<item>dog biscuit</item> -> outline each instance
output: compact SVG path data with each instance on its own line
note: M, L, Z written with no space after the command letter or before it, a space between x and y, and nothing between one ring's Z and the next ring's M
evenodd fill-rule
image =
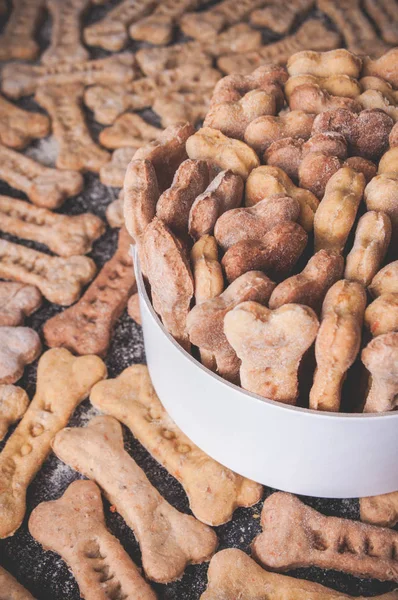
M123 211L126 228L138 245L146 228L155 216L156 212L156 205L159 198L159 192L156 174L152 162L144 159L140 159L131 161L127 169L125 177L123 193Z
M366 56L363 61L362 77L365 76L373 76L381 78L391 84L394 89L398 89L398 68L397 63L398 49L394 48L384 54L379 58L373 59Z
M112 202L107 206L106 213L106 218L108 225L112 228L121 228L124 224L123 203L124 193L123 189L121 189L118 198Z
M145 144L154 140L159 135L160 131L157 127L152 126L138 115L131 113L125 113L116 119L113 125L102 130L99 135L99 140L102 145L110 149L115 149L123 147L131 147L138 148Z
M130 37L135 40L147 42L157 45L165 45L172 41L175 26L182 16L188 11L197 7L200 1L196 0L163 0L154 10L149 16L144 17L132 24L129 28Z
M358 112L362 109L358 99L354 99L340 96L335 96L324 90L318 84L307 83L298 86L291 92L289 100L289 106L291 110L300 110L312 114L318 114L328 110L345 109Z
M375 525L387 527L393 527L398 521L398 491L386 494L372 497L360 498L360 516L362 521Z
M30 112L22 109L9 102L4 98L0 96L0 142L8 147L20 150L27 146L32 139L46 137L50 131L50 122L47 116L34 112Z
M22 324L25 317L29 316L34 312L39 309L42 303L42 297L40 291L35 287L31 285L26 285L14 282L2 282L0 284L0 326L17 326Z
M372 89L368 89L358 96L357 100L361 105L363 109L377 109L381 110L390 116L395 123L398 119L398 109L397 104L395 100L393 102L380 91Z
M286 97L289 103L291 96L296 89L302 85L316 85L323 90L327 92L332 96L342 97L354 99L358 97L362 91L360 84L357 80L344 74L334 74L324 77L318 77L314 75L304 73L296 75L290 77L286 83L284 89Z
M376 298L371 304L369 304L365 312L365 323L373 337L391 332L398 331L398 293L385 293Z
M110 161L103 164L99 169L100 180L103 185L122 188L124 184L125 174L128 166L136 152L136 147L122 147L113 151Z
M34 38L36 31L44 11L45 0L13 0L13 9L3 32L0 36L0 61L21 60L32 60L37 57L39 50L38 44Z
M380 92L388 99L391 104L396 104L398 101L398 91L394 90L391 84L383 79L376 76L367 75L369 76L362 77L359 81L361 92L365 92L369 90L375 90Z
M392 244L391 249L394 255L397 251L396 236L398 231L398 165L397 161L398 157L398 147L393 147L384 154L379 162L378 175L371 180L365 188L364 197L368 210L382 211L388 215L391 221L392 231Z
M5 592L6 596L2 596L0 600L35 600L31 594L13 577L4 569L0 566L0 588L2 592Z
M3 440L9 427L21 419L29 404L29 399L26 393L22 388L9 384L0 384L0 441Z
M287 60L287 69L290 77L304 74L324 78L332 76L339 76L344 75L356 79L360 76L362 64L362 59L344 48L339 49L331 50L327 52L303 51L294 54Z
M314 4L314 0L284 0L286 1L267 5L263 8L255 9L250 15L250 23L257 27L266 27L279 34L285 34L289 31L295 20L298 16L304 14L310 10Z
M33 362L39 355L41 351L41 344L39 336L34 330L27 327L12 327L4 326L0 328L0 384L11 384L16 382L22 377L25 366Z
M279 116L262 116L256 119L252 120L246 128L244 134L244 141L256 151L261 156L273 142L288 138L307 140L310 136L313 123L315 116L299 110L291 111Z
M388 264L379 271L374 277L368 289L372 297L376 298L383 294L390 293L398 293L398 260Z
M384 412L393 410L397 406L398 398L398 377L397 373L398 355L398 332L391 332L375 337L363 350L361 356L363 363L371 375L370 388L366 400L364 408L364 412Z
M83 62L89 59L89 52L82 46L80 38L80 21L83 14L89 4L90 0L46 0L46 6L50 13L52 21L51 37L51 41L50 45L41 57L41 63L47 65L55 64L59 62Z
M204 91L206 92L192 93L193 92L185 93L171 92L155 99L152 106L152 110L157 114L160 119L162 127L166 127L184 122L191 122L196 126L199 121L203 121L207 113L210 101L210 91Z

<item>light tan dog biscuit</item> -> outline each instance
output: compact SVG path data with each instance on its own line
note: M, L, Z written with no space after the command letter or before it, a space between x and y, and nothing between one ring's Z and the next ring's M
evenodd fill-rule
M398 91L394 90L391 84L385 80L380 78L380 77L369 75L368 76L362 77L359 81L360 87L362 92L365 92L369 90L376 90L380 92L388 99L391 104L396 104L398 101Z
M145 474L124 449L121 425L113 417L101 416L93 418L86 428L66 428L55 437L53 444L53 450L59 458L97 483L102 489L106 496L133 530L140 545L143 567L147 576L156 582L166 583L180 578L188 564L204 562L212 556L217 545L217 536L211 529L190 516L179 512L168 503L151 484Z
M199 121L203 121L207 113L209 107L211 94L209 89L204 92L196 93L191 92L187 93L172 92L155 99L152 106L152 110L159 116L162 127L166 127L184 122L191 122L196 126Z
M0 142L6 146L17 149L21 149L28 145L32 139L46 137L50 131L50 122L48 117L39 113L29 112L22 109L9 102L4 98L0 96Z
M60 62L67 62L69 63L86 61L89 57L88 51L82 46L80 36L80 21L83 13L88 7L90 0L46 0L46 6L50 13L52 21L51 37L51 41L50 45L41 57L42 64L48 65Z
M304 84L309 84L316 85L333 96L338 96L354 99L358 97L362 91L360 84L356 79L343 74L335 74L324 77L319 77L309 74L299 74L290 77L286 83L284 89L286 97L289 103L291 96L296 88Z
M100 410L117 418L130 428L134 435L154 457L159 462L182 484L189 498L191 510L198 519L205 523L215 526L229 521L235 509L240 506L251 506L260 500L262 492L262 486L238 475L213 460L192 443L174 423L161 404L152 385L147 368L143 365L134 365L124 370L116 379L109 380L109 385L98 385L92 390L91 401Z
M265 27L280 34L286 34L290 29L293 23L297 17L309 11L314 4L314 0L287 0L272 4L253 11L250 15L250 23L257 27Z
M73 196L79 193L83 187L83 178L77 171L63 171L46 167L30 158L12 150L0 145L0 179L4 180L11 186L25 193L33 203L39 206L52 209L59 208L67 197Z
M122 228L119 234L118 248L112 258L106 263L80 300L67 310L54 316L45 323L43 331L47 345L51 347L57 346L63 346L78 354L90 354L105 355L109 346L114 326L127 304L128 299L135 285L135 277L132 259L129 252L132 241L126 230Z
M365 188L364 197L368 210L383 211L388 215L391 221L392 233L393 231L391 249L395 256L397 252L397 245L396 238L398 230L398 147L393 147L384 154L379 162L378 175L371 180Z
M375 525L387 527L393 527L398 521L398 492L393 492L391 493L372 497L360 498L360 516L362 521Z
M27 409L29 404L29 399L26 393L22 388L9 384L0 384L0 441L3 440L10 426L20 420Z
M96 271L96 266L92 259L82 256L75 256L68 258L53 257L38 251L0 239L0 277L6 279L36 286L49 301L66 306L71 304L77 300L81 293L82 288L92 279Z
M44 11L45 0L14 0L12 12L3 32L0 37L0 60L3 61L16 59L23 60L32 60L36 58L40 49L34 38L35 33Z
M348 572L361 577L370 577L382 580L396 581L398 576L394 550L398 537L398 532L371 526L357 521L334 517L327 517L306 505L293 495L280 492L271 495L264 503L261 518L263 533L256 537L252 546L253 556L268 568L281 571L301 566L314 565L324 568Z
M56 254L66 257L90 252L94 241L98 239L105 231L105 226L101 219L90 213L73 216L69 216L55 213L44 208L40 208L26 202L6 196L0 196L0 230L25 239L36 241L45 245Z
M51 442L57 432L65 427L77 405L88 395L92 386L101 379L106 378L106 368L102 360L95 356L75 357L65 349L52 349L44 353L39 362L37 376L36 393L22 420L8 440L0 456L1 483L0 488L0 538L11 536L19 527L23 520L26 508L26 490L50 452Z
M368 288L370 293L374 298L386 293L398 293L398 260L393 262L392 262L381 269L373 278L371 283Z
M226 338L242 362L240 370L241 387L261 396L288 404L295 404L298 396L298 369L303 355L315 339L319 324L314 312L310 307L294 304L287 304L274 311L272 311L256 302L243 302L227 313L224 319L224 330Z
M388 215L382 212L368 211L359 220L355 234L354 244L346 259L346 266L344 275L346 279L361 282L366 288L370 283L378 271L385 257L391 238L391 223Z
M26 365L31 363L40 355L41 349L41 344L39 336L33 329L26 327L9 327L5 326L0 328L0 384L12 384L19 380L22 376Z
M287 63L287 69L291 77L294 76L306 74L318 77L324 78L332 76L339 76L344 75L355 79L359 78L361 72L362 62L361 58L349 51L343 48L339 48L328 52L303 51L293 54L289 59Z
M346 109L357 113L362 109L358 99L339 96L335 96L324 90L319 85L312 83L305 83L298 86L291 92L289 100L289 106L291 110L302 110L311 114L318 114L327 110Z
M172 39L175 25L187 10L195 9L199 5L199 0L164 0L158 4L150 16L145 17L132 24L129 29L130 36L135 40L143 41L158 45L164 45L169 43Z
M99 168L100 180L104 185L121 188L124 184L125 174L128 166L135 154L137 148L131 147L122 147L113 151L110 162L106 162Z
M344 167L340 169L331 177L326 185L325 194L319 206L314 219L315 250L324 249L335 252L342 252L351 229L354 223L356 215L365 187L365 177L360 173L358 173L348 167Z
M36 287L13 282L2 282L0 284L0 326L17 326L22 324L25 317L29 316L34 312L39 309L42 303L42 297L40 292Z
M160 195L155 170L151 161L143 159L139 159L131 161L127 169L124 183L123 194L123 211L126 228L138 245L146 228L155 216L156 212L156 205Z
M31 594L13 577L4 569L0 566L0 587L1 593L8 594L5 596L0 596L1 600L35 600Z
M398 109L396 105L397 104L395 100L391 101L391 99L386 96L379 90L368 89L358 96L357 100L361 105L363 109L378 109L382 110L392 118L394 122L398 122Z
M362 362L370 373L371 377L370 382L370 388L366 400L364 408L364 412L382 412L394 410L396 408L398 400L398 375L397 371L398 359L398 332L390 332L376 337L365 347L361 354Z
M392 85L393 89L398 89L398 68L397 63L398 49L394 48L377 59L373 60L369 57L364 58L362 76L374 76L382 78Z
M194 286L193 277L185 251L182 247L181 243L161 220L155 217L144 231L140 241L143 259L144 269L151 287L152 301L155 310L161 318L165 327L183 348L189 349L189 342L186 323L191 301L194 293Z
M247 127L244 134L244 141L261 155L265 152L272 143L287 138L293 138L306 140L310 137L312 126L315 116L298 110L296 111L290 111L285 114L278 116L263 116L253 120Z
M365 0L364 5L367 12L375 22L385 42L394 45L398 45L398 20L396 12L396 5L388 0Z
M118 540L106 528L100 489L91 481L74 481L59 499L40 503L33 511L29 519L28 527L31 534L44 548L55 552L63 558L76 578L80 593L86 600L107 600L111 598L128 598L132 600L156 600L156 595L142 577L138 568L132 561Z
M229 344L224 332L224 316L240 303L251 300L266 303L270 296L275 285L267 276L258 271L250 271L238 278L220 295L195 306L190 312L187 319L187 325L190 341L199 348L214 355L216 364L216 372L226 379L236 383L239 378L240 361L231 345Z
M147 143L152 141L158 136L160 132L158 128L151 125L142 119L139 115L131 113L125 113L116 119L113 125L102 130L99 135L99 140L102 145L110 149L115 149L127 146L138 148Z
M56 164L57 168L81 171L88 170L98 172L102 166L110 160L109 153L96 144L91 137L89 130L87 126L82 108L84 85L80 83L72 84L39 86L34 99L51 115L53 133L59 148Z
M138 325L142 325L142 320L139 302L139 293L135 293L129 298L127 306L127 311L130 318L134 320Z
M317 365L310 394L310 409L323 410L338 412L340 408L342 387L348 370L354 362L360 349L363 318L366 305L366 295L362 285L356 282L341 280L334 284L327 293L323 303L320 328L315 343L315 353Z
M381 295L371 303L370 303L365 312L365 323L373 337L391 332L398 331L398 293L386 293Z
M118 198L112 202L107 206L106 213L106 218L108 225L112 228L119 228L124 225L123 202L124 194L123 189L121 189Z

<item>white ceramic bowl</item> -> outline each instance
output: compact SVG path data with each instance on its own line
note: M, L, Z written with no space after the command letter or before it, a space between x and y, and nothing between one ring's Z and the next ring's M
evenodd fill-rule
M344 414L320 412L288 406L253 394L227 382L204 367L178 345L167 332L153 309L145 289L137 259L135 262L147 362L153 384L163 404L176 423L192 441L213 458L238 473L268 486L293 493L328 498L346 498L376 495L398 490L398 412L379 414Z

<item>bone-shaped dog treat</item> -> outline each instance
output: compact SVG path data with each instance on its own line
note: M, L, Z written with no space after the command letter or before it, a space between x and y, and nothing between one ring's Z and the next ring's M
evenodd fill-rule
M3 61L15 59L28 60L36 59L39 49L38 45L34 38L37 27L42 16L45 2L44 0L15 0L13 3L13 10L9 19L0 38L0 60Z
M264 163L271 166L279 168L286 173L286 175L294 181L298 182L298 172L302 158L304 139L285 138L280 140L273 142L264 153L263 158Z
M92 259L82 256L75 256L68 258L53 257L26 247L0 239L0 277L10 280L33 285L38 288L46 299L57 304L69 305L76 301L80 295L82 289L93 277L96 271L96 266Z
M134 155L134 159L145 159L150 161L154 167L158 182L161 193L170 186L175 173L180 164L188 157L186 149L186 143L189 138L195 131L193 126L188 123L168 127L160 133L157 139L138 149Z
M210 100L210 89L204 92L194 93L183 93L173 92L156 98L152 106L152 110L159 116L162 126L166 127L188 121L196 125L198 121L202 121L205 117L207 113Z
M302 503L299 499L289 494L280 492L271 495L264 503L261 518L263 533L255 538L252 547L253 556L264 565L275 570L283 570L310 565L347 572L363 577L370 577L382 580L396 581L398 576L395 549L398 539L398 532L379 528L356 521L334 517L327 517Z
M359 220L355 234L354 244L346 259L346 266L344 275L346 279L361 282L366 288L370 283L378 271L385 257L391 238L391 223L388 215L382 212L368 211Z
M378 175L371 180L366 187L364 194L366 205L368 210L383 211L390 217L393 233L392 238L392 252L396 256L397 248L396 237L398 230L398 147L394 147L387 151L380 160L378 171Z
M230 54L219 58L217 62L218 67L225 73L236 73L247 74L260 65L266 63L270 63L285 64L293 53L309 49L316 50L327 50L338 47L340 43L340 35L326 28L324 24L319 20L313 19L309 19L293 34L281 40L263 46L257 50L241 54Z
M250 15L250 23L257 27L266 27L280 34L285 34L288 32L298 15L302 15L311 9L314 4L314 0L286 0L281 2L275 3L253 11Z
M314 219L314 215L318 207L319 203L317 199L310 191L296 187L282 169L270 166L262 166L253 170L247 181L245 191L245 202L247 206L252 206L259 202L265 198L276 194L280 194L284 196L290 196L299 202L300 206L300 213L298 221L307 232L312 230Z
M357 100L361 105L363 109L379 109L383 111L387 114L392 118L394 122L398 121L398 109L395 100L393 102L380 91L378 90L368 89L359 96L358 96Z
M127 310L129 317L139 325L142 325L142 320L139 301L139 293L135 293L129 298L127 306Z
M157 202L159 198L159 192L156 174L152 162L142 159L131 161L127 169L125 177L123 195L123 210L126 227L128 231L138 245L145 229L155 216Z
M127 304L128 299L135 285L135 276L131 257L129 251L132 240L123 227L119 234L118 248L112 258L106 263L80 300L70 308L56 315L45 323L43 331L47 345L51 347L58 346L63 346L78 354L90 354L105 355L109 346L114 326Z
M188 221L191 208L195 200L207 187L209 183L209 168L207 162L202 160L194 160L188 159L181 164L176 172L171 185L160 197L156 206L156 214L176 236L182 239L186 238L188 233Z
M246 180L251 170L259 166L259 160L255 152L246 144L240 141L226 136L218 130L207 127L203 127L186 141L186 150L188 155L191 159L202 160L207 160L222 169L229 170Z
M20 423L9 438L0 456L1 483L0 488L0 538L11 536L19 527L24 517L26 506L25 496L27 488L49 453L52 439L59 430L66 426L72 413L80 402L87 397L92 386L100 380L106 377L106 368L102 360L95 356L75 357L65 349L54 349L46 351L38 362L36 393Z
M137 69L134 55L130 53L123 53L100 59L69 63L58 63L54 65L7 64L2 71L2 90L9 96L13 98L34 94L41 85L61 85L73 83L81 83L87 86L98 84L106 85L123 84L127 83L135 77Z
M144 571L149 578L158 582L167 583L181 577L187 564L208 561L217 546L217 537L211 529L190 516L181 513L167 503L150 483L145 474L124 449L121 425L113 417L100 416L91 420L86 428L66 428L57 435L53 443L53 450L59 458L94 481L101 487L109 501L114 505L134 532L140 545Z
M40 292L36 287L13 282L0 282L0 326L17 326L22 324L25 317L29 316L41 307L42 301L42 297Z
M319 77L309 74L299 74L290 77L286 83L284 89L286 97L289 103L292 94L296 88L304 84L310 84L318 86L333 96L349 98L354 99L361 94L361 86L357 80L344 74L335 74L324 77Z
M341 280L334 284L327 293L323 303L320 328L315 343L315 353L317 364L312 388L310 394L310 409L338 412L340 407L342 386L347 372L356 359L360 348L363 317L366 305L366 294L363 288L359 283L346 280Z
M102 130L99 135L99 140L102 145L108 148L113 149L124 147L133 147L138 148L147 143L152 141L158 136L160 132L158 128L151 125L142 119L138 114L126 113L116 119L113 125Z
M368 14L370 15L377 25L385 42L394 45L398 45L398 20L395 8L397 7L388 0L365 0L364 6Z
M371 283L368 288L369 292L373 297L377 297L383 294L390 293L398 293L398 260L388 264L379 271L373 278Z
M215 357L216 367L216 372L226 379L235 383L239 380L239 372L240 362L234 350L227 341L224 332L224 318L226 313L242 302L251 300L263 303L267 302L275 285L269 278L259 271L250 271L237 278L223 293L216 297L195 306L188 315L187 325L190 341L204 351L211 353Z
M84 86L81 82L61 85L44 85L39 87L35 96L36 101L50 114L52 122L52 130L59 147L56 166L61 169L69 169L78 171L87 170L98 172L102 166L109 161L110 157L109 153L96 144L92 138L86 123L82 107ZM62 2L64 0L56 0Z
M186 326L186 321L194 291L193 278L188 260L180 241L159 218L155 217L146 228L140 239L140 243L145 271L151 287L152 300L155 311L159 314L165 327L184 348L190 348Z
M0 566L0 588L2 595L0 598L6 600L35 600L31 594L13 577L4 569ZM7 596L2 596L4 592Z
M328 131L341 133L345 137L349 147L350 154L366 158L372 160L378 159L388 147L388 137L394 123L390 116L379 110L373 109L366 109L357 114L351 111L344 109L336 109L338 110L326 111L320 114L315 118L312 131L312 134L326 132Z
M144 17L130 26L129 31L131 37L136 40L143 41L158 45L164 45L168 43L172 40L175 25L183 14L189 10L196 8L199 4L199 0L164 0L158 4L150 16Z
M361 109L361 105L357 99L339 96L335 96L324 90L318 84L306 83L297 87L290 93L289 104L291 110L301 110L313 114L318 114L328 110L345 109L358 113Z
M196 240L207 234L212 234L218 218L222 215L241 205L244 184L241 177L235 174L231 170L226 170L219 173L210 183L204 192L197 197L192 205L189 215L189 234Z
M113 151L110 162L106 162L99 168L100 180L104 185L115 187L123 188L126 170L136 151L136 147L122 147Z
M393 527L398 521L398 491L386 494L372 497L360 498L360 516L362 521L375 525L389 527Z
M381 412L390 411L396 408L398 400L398 375L397 371L398 359L398 332L390 332L376 337L366 346L362 352L361 358L363 363L371 375L370 388L366 400L364 408L364 412Z
M391 332L398 331L398 293L385 293L376 298L367 308L365 312L365 323L374 337Z
M67 197L73 196L77 194L82 190L83 184L83 179L81 175L74 171L62 171L46 167L30 158L20 153L0 145L0 179L4 180L11 186L27 194L30 200L36 205L52 209L60 207Z
M287 138L298 138L306 140L310 137L313 123L315 116L298 110L296 111L290 111L283 115L277 116L263 116L253 120L247 127L244 133L244 141L261 155L274 142Z
M27 327L11 327L5 326L0 328L0 384L12 384L19 380L22 376L26 365L31 363L40 355L41 349L41 344L39 336L34 330Z
M110 10L103 19L89 26L84 29L84 38L86 43L91 46L99 46L107 50L115 52L121 50L125 45L128 39L127 26L133 22L140 19L149 13L156 5L155 0L124 0Z
M216 85L214 89L211 102L212 106L222 103L229 102L235 102L241 100L248 92L256 90L262 90L266 91L271 90L276 91L271 87L277 85L282 86L287 80L286 68L277 65L267 64L258 68L248 75L230 75L222 78ZM283 99L280 95L277 99L281 104L280 109L283 105Z
M41 62L46 65L55 64L59 62L81 62L86 61L89 57L89 53L82 45L80 39L80 21L82 14L88 6L90 0L46 0L46 4L52 19L51 42L48 48L43 54L41 58Z
M342 252L352 227L354 223L357 212L365 187L365 177L360 173L358 173L348 167L344 167L340 169L331 177L326 185L324 196L315 215L314 220L315 250L324 249L335 252Z
M242 388L262 396L288 404L295 404L298 396L298 370L302 356L315 340L319 324L316 315L311 308L296 304L288 304L272 311L258 303L250 301L239 304L224 317L224 330L226 338L241 360L240 377Z
M371 90L375 90L380 92L388 99L391 104L396 104L398 101L398 92L393 89L392 85L383 79L378 77L369 75L361 78L359 82L362 93Z
M280 280L288 275L300 257L306 246L308 237L306 232L298 223L286 221L276 225L266 233L261 239L253 240L243 240L230 247L224 255L222 263L228 281L231 282L248 271L259 270L266 272L273 279Z
M360 76L362 64L362 59L346 49L341 48L326 52L304 51L293 54L289 59L287 63L287 69L290 76L294 76L306 74L318 77L325 78L331 76L337 76L344 75L356 79Z
M104 233L105 226L101 219L90 213L86 213L75 216L68 216L55 213L46 209L37 207L21 200L5 196L0 196L0 230L22 238L39 242L46 245L56 254L66 257L88 253L92 248L92 243Z
M110 380L108 385L98 385L92 390L91 399L93 405L123 422L140 442L183 486L189 498L191 510L198 519L205 523L215 526L229 521L235 509L241 506L251 506L260 500L262 492L262 486L236 474L213 460L202 451L177 427L161 404L152 385L147 368L143 365L134 365L124 370L116 379Z
M81 596L88 600L128 599L135 600L156 600L156 595L142 577L138 569L117 539L110 533L106 527L100 490L93 481L75 481L67 489L63 496L54 501L43 502L36 507L30 517L28 526L31 534L44 548L55 552L63 558L76 578Z
M108 225L112 228L119 228L124 225L123 202L124 193L122 189L119 194L118 198L109 204L106 210L106 218Z
M309 306L319 313L322 303L327 292L334 283L341 278L344 267L344 258L340 255L326 252L325 250L319 250L308 262L302 272L287 279L279 284L274 290L269 301L269 308L273 310L278 308L283 305L291 303L301 304Z
M50 128L50 123L47 116L37 113L29 112L17 107L0 96L0 142L6 146L17 149L21 149L28 145L33 138L40 138L45 137L49 134Z
M351 156L344 161L343 166L347 166L358 172L363 174L365 178L366 183L369 183L377 173L377 166L371 161L367 159L361 157L355 156Z
M214 230L214 234L218 244L223 250L227 250L235 244L243 240L261 240L267 232L271 230L275 225L288 221L296 221L300 212L300 206L297 200L288 196L277 194L264 199L251 207L229 210L219 217Z
M343 35L348 49L357 54L362 55L370 53L374 57L378 57L384 54L390 47L381 40L370 22L362 11L359 0L341 0L337 3L332 0L317 0L317 4L318 8L328 15L336 24Z
M0 442L4 438L10 425L11 425L21 419L29 404L29 399L26 393L22 388L8 384L0 384Z
M398 49L394 48L376 60L366 57L364 58L363 65L362 76L374 76L382 78L392 85L394 89L398 89L398 72L397 61Z
M272 573L264 570L246 554L240 550L231 548L220 551L214 556L210 562L208 573L208 587L199 600L236 600L239 596L247 600L278 600L282 597L286 600L354 600L354 597L348 596L314 582ZM396 600L398 592L390 592L373 599L375 600ZM365 600L363 597L356 600Z

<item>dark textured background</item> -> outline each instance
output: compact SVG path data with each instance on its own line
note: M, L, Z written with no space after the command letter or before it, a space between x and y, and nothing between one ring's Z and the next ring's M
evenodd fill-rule
M44 552L39 544L34 541L27 530L27 520L33 508L43 501L58 498L79 475L51 454L29 488L27 500L28 509L24 524L13 537L0 541L0 564L10 571L39 600L78 600L80 596L74 578L62 560L53 552ZM145 361L141 330L125 313L117 325L106 361L110 377L115 377L127 366ZM180 485L160 467L124 427L126 448L144 470L153 484L170 503L181 511L189 512L186 496ZM259 519L262 503L248 509L240 509L235 512L233 521L216 529L220 541L219 549L234 547L249 552L251 540L260 532ZM314 567L310 569L301 569L291 573L323 584L345 593L372 596L394 589L395 585L369 580L363 580L332 571L326 572ZM103 186L95 175L86 174L84 192L75 198L68 200L60 211L69 214L78 214L89 210L104 219L106 206L118 196L118 190ZM154 584L160 600L198 600L206 585L207 564L188 567L182 580L166 586ZM109 512L109 504L105 500L105 511L108 527L120 540L134 561L140 563L139 548L133 534L119 515ZM354 500L331 501L305 498L307 503L326 514L358 519L358 502ZM94 246L91 256L99 268L111 257L116 247L117 232L109 229ZM41 309L26 321L26 325L35 328L40 334L43 323L61 309L45 301ZM40 160L52 163L54 148L53 144L40 141L33 144L28 152ZM70 426L83 426L96 412L87 399L77 410L71 419ZM22 380L18 382L32 398L35 390L36 364L28 367ZM85 25L99 19L109 7L118 3L112 0L107 6L90 9L85 20ZM47 20L40 31L40 38L43 49L48 45L51 22ZM0 182L0 193L22 198L22 194L12 190ZM45 247L0 234L0 236L48 252ZM142 115L154 125L159 125L157 117L150 111L143 111ZM88 111L87 115L94 137L102 128L93 121ZM277 40L280 36L269 31L264 31L264 42ZM92 57L99 57L107 55L105 51L91 49ZM35 106L29 98L20 103L26 108ZM134 50L139 45L131 41L128 47ZM274 490L266 489L264 498ZM323 449L313 448L317 453Z

